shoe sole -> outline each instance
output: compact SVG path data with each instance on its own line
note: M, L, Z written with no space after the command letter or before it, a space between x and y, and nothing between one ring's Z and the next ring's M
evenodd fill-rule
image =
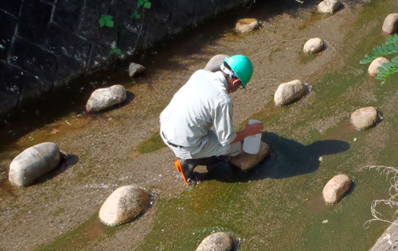
M178 160L174 163L175 165L177 170L181 173L184 180L188 185L192 185L192 183L187 181L187 179L183 171L182 164L181 166L181 162L182 161Z

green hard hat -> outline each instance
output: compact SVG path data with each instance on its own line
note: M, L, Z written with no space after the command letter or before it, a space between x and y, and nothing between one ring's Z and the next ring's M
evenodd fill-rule
M253 67L252 63L249 58L243 55L234 55L234 56L227 58L224 60L241 81L245 89L247 84L250 80L252 76L253 72Z

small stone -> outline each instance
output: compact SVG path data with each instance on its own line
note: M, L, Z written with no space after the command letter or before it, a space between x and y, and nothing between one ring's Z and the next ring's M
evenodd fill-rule
M312 38L308 40L305 44L303 48L303 52L306 53L317 53L323 50L324 46L324 42L321 38L315 37L317 38Z
M197 248L196 251L210 251L208 250L215 251L230 251L233 249L234 245L234 241L233 239L228 233L224 232L217 232L208 236L204 239L203 240Z
M145 71L145 67L139 64L135 63L130 63L129 68L129 76L132 77L133 77Z
M383 57L379 57L375 59L374 59L370 65L369 64L368 70L368 74L371 76L376 76L380 73L378 68L381 67L385 63L391 62L389 60Z
M353 112L351 115L350 121L357 130L367 129L373 127L376 123L378 119L378 112L376 107L370 106L371 107L367 107L361 108Z
M307 94L308 92L309 94L310 89L307 84L304 83L299 80L294 80L289 82L280 84L275 93L274 97L275 105L280 106L288 104L296 100L301 98Z
M393 34L397 32L398 26L398 13L391 13L393 14L389 14L385 19L382 27L382 31L386 34Z
M94 91L91 95L87 102L86 107L87 111L90 112L97 112L110 107L116 104L118 104L124 102L126 98L126 92L125 88L121 85L114 85L108 88L101 88Z
M351 187L353 183L351 177L345 174L341 174L333 177L325 186L323 190L323 196L326 203L334 204L335 203L340 200L343 196Z
M319 4L317 7L318 12L322 13L326 13L331 14L336 10L338 9L341 4L341 0L325 0L320 3Z
M236 24L235 25L236 29L243 33L250 32L255 30L259 27L259 23L257 19L253 18L245 18L238 20Z
M260 149L258 153L256 154L249 154L242 151L241 153L236 156L232 157L230 161L234 166L238 167L241 171L246 172L251 169L255 167L264 159L269 156L271 152L270 147L266 143L261 141L260 144Z
M145 211L148 207L150 203L150 198L149 194L137 186L135 185L130 185L121 187L116 190L106 199L101 208L99 212L99 217L102 222L107 225L111 226L115 226L132 220Z
M12 184L20 187L27 186L33 184L36 179L56 168L60 163L61 158L61 154L59 149L57 145L51 142L43 142L45 143L38 144L28 148L14 158L10 165L9 176L9 180Z
M225 59L229 57L229 55L221 54L219 54L214 56L209 60L204 69L205 70L213 72L219 71L221 66Z

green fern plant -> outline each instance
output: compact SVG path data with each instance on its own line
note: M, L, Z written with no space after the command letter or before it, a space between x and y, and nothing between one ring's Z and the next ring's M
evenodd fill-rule
M360 64L366 64L371 62L376 58L392 54L398 53L398 36L397 34L387 37L385 43L373 49L372 53L367 54L363 57L366 57L360 61ZM376 79L382 80L382 86L390 76L398 71L398 56L396 56L389 62L385 63L380 67L378 67L379 73L376 77Z

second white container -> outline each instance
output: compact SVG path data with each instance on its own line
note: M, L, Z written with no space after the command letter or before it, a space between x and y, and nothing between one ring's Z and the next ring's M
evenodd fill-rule
M249 154L256 154L258 153L260 149L261 137L262 134L260 133L258 134L246 137L244 140L243 147L243 151L244 151ZM261 121L254 120L250 120L249 123L249 124L253 124Z

